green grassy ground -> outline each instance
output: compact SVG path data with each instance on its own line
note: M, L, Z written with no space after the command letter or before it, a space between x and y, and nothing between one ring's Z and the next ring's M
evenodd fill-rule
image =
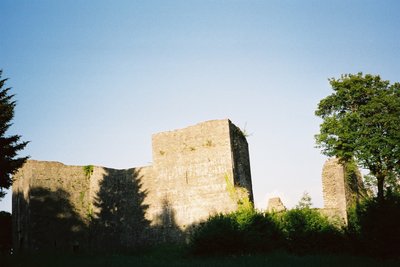
M19 255L7 256L1 255L0 265L6 267L23 267L27 266L32 267L82 267L108 267L115 266L119 267L128 266L209 266L228 266L232 267L239 266L341 266L339 267L349 266L353 267L360 266L366 267L371 266L400 266L400 260L393 260L383 261L371 258L340 255L312 255L300 256L292 255L282 252L277 252L266 255L255 255L216 257L198 257L188 256L183 248L171 246L165 246L133 254L110 255L100 254L74 254L70 255L64 254Z

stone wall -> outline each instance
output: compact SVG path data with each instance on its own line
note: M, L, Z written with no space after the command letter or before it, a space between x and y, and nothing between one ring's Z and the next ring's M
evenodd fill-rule
M217 120L203 123L183 129L156 134L152 136L153 166L119 170L95 166L67 166L56 162L28 161L14 177L13 192L13 218L14 246L15 250L58 249L100 249L104 248L127 249L138 246L160 242L184 242L191 227L215 213L226 213L237 209L237 199L232 198L228 189L228 183L247 190L252 201L251 176L247 142L240 130L228 120Z
M13 215L13 224L14 238L14 246L31 247L37 247L45 244L47 249L48 246L57 247L64 246L71 236L60 237L66 229L80 227L87 222L86 213L89 207L90 185L89 181L85 176L82 167L74 166L66 166L60 163L52 162L42 162L29 160L19 171L14 177L12 207ZM48 239L50 234L56 238L50 242ZM74 203L73 207L70 203Z
M363 185L361 173L356 166L341 164L337 158L331 158L324 163L322 177L324 208L321 212L330 217L337 217L343 220L346 225L347 222L347 210L361 198L365 197L366 193Z
M248 145L245 137L243 133L239 128L234 125L230 123L230 137L232 150L233 164L233 168L235 180L234 183L236 185L246 189L250 193L251 201L253 201L252 196L253 196L252 189L251 177L250 168L250 162L248 150Z
M324 209L329 210L328 215L335 214L346 221L347 215L347 211L345 187L345 173L344 166L338 163L338 159L334 158L325 162L323 169L322 177L323 193L324 205Z
M268 201L267 208L267 212L271 213L278 212L276 213L282 212L287 210L286 208L279 197L273 197L275 198L270 198Z

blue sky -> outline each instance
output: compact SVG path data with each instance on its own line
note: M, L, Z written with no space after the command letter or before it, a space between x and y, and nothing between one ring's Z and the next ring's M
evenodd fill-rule
M229 118L237 125L253 135L248 138L256 206L264 209L268 197L280 196L289 208L297 203L304 191L309 192L316 207L322 207L321 171L325 159L315 147L313 135L317 133L320 120L313 115L319 100L331 93L327 78L358 72L378 74L384 79L394 82L400 80L400 2L396 1L94 1L16 1L2 0L0 4L0 66L18 101L13 127L9 133L18 133L31 142L23 153L34 159L59 161L67 164L84 165L91 164L117 168L124 168L147 165L151 162L151 134L188 126L205 120ZM0 204L0 210L11 210L9 194Z

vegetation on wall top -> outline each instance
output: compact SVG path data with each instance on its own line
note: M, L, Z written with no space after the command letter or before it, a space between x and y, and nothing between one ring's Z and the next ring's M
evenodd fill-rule
M89 179L93 173L94 169L94 166L92 165L85 165L87 166L83 166L83 170L85 174L86 178L88 178Z

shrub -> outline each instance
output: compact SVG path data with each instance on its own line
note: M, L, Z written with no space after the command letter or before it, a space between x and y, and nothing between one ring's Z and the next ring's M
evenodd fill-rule
M395 194L388 194L383 202L376 199L367 199L360 203L350 211L348 231L355 242L361 246L361 251L367 254L386 258L387 257L400 257L400 251L399 247L400 241L400 196Z
M223 254L230 254L239 252L242 246L241 239L239 232L239 228L237 222L234 220L232 215L225 215L219 214L209 218L207 221L201 224L196 228L192 234L190 242L190 247L191 251L195 254L206 254L210 255Z
M192 234L190 242L191 253L205 255L203 254L214 255L235 254L268 252L279 249L286 249L292 252L299 253L330 252L336 252L343 248L344 238L343 231L328 220L328 218L322 215L316 210L307 208L298 208L282 213L266 213L258 212L253 209L242 209L236 212L224 215L220 214L215 216L210 217L207 221L199 225Z
M286 212L282 217L283 232L284 232L286 239L286 246L289 251L300 253L311 252L336 252L343 246L343 235L341 229L340 229L329 221L327 217L323 216L319 211L308 208L297 209L297 208Z
M282 246L283 242L283 236L279 227L271 215L259 212L252 209L245 209L225 215L220 214L211 217L204 223L197 227L192 235L190 246L192 252L196 254L209 254L213 255L220 254L237 254L259 252L267 252Z
M238 212L233 214L239 226L240 233L242 237L243 247L244 252L268 252L272 250L281 248L283 245L283 235L278 223L273 216L273 215L266 213L257 212L253 210L248 210L246 211Z

